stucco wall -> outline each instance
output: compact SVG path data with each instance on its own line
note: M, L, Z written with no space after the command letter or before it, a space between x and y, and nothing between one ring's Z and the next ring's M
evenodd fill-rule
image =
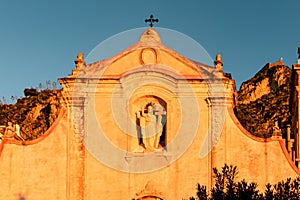
M299 171L289 160L287 153L284 149L283 141L277 140L272 141L271 139L266 140L253 137L242 128L239 123L233 115L233 112L230 108L227 114L222 133L217 144L213 148L212 152L205 157L200 159L199 154L204 137L204 132L200 129L198 134L188 150L176 161L165 168L149 173L142 174L128 173L124 173L110 168L102 164L89 154L86 156L87 175L86 180L86 193L87 199L96 199L98 196L101 199L118 199L123 196L126 200L134 197L136 193L142 190L148 182L152 183L155 189L163 193L164 199L176 199L187 198L190 196L195 195L197 182L208 186L213 184L213 177L212 168L216 167L220 169L225 163L233 165L238 167L238 172L237 180L245 179L249 182L253 181L257 183L260 189L264 189L266 183L275 183L286 178L299 176Z
M27 199L78 199L82 198L88 199L131 199L149 183L166 199L181 199L195 194L197 182L210 186L212 178L212 167L222 167L225 163L235 165L239 168L238 180L244 178L249 181L256 181L261 188L268 182L275 183L280 180L298 175L297 170L287 158L287 153L283 149L282 141L265 140L253 137L242 128L234 116L231 109L229 109L221 137L211 153L200 160L199 153L204 136L201 128L190 147L178 160L164 168L153 172L140 174L120 172L103 164L87 151L81 161L78 155L82 150L76 142L74 132L67 130L68 125L65 113L60 115L58 120L42 138L27 145L15 144L11 141L3 141L0 159L0 179L1 186L0 199L19 199L23 197ZM84 163L83 176L80 180L80 166Z
M66 121L66 116L63 110L56 121L44 135L37 140L28 142L23 144L19 141L11 140L2 140L0 148L0 199L14 200L17 199L41 199L39 200L48 199L65 199L66 195L66 128L64 124Z
M295 177L299 175L299 171L291 160L285 148L284 141L283 139L277 139L267 138L269 139L258 138L252 135L244 129L235 116L232 107L229 107L228 110L224 128L219 141L213 150L212 157L212 165L215 167L220 167L224 165L224 163L235 165L238 167L239 171L238 178L243 179L244 178L249 181L253 181L258 183L260 188L264 188L266 183L276 183L279 181L289 177Z

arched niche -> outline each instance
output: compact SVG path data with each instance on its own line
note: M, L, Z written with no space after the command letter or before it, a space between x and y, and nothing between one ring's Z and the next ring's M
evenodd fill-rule
M156 185L150 181L149 180L145 186L145 188L141 190L142 191L136 193L135 198L131 199L134 200L164 200L165 198L165 194L161 192L156 189Z
M145 197L141 197L137 199L134 200L164 200L162 198L155 196L143 196Z

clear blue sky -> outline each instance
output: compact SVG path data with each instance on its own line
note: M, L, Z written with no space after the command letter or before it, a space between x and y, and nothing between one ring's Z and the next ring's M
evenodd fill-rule
M297 57L297 48L300 43L300 19L299 15L300 1L296 0L283 1L279 0L253 0L249 1L231 0L224 1L220 0L205 1L197 0L180 1L176 0L136 0L84 1L72 0L64 1L52 0L32 1L11 0L13 1L1 1L0 6L0 97L22 96L25 87L36 87L41 83L45 84L46 80L54 81L58 78L68 75L74 67L73 61L79 51L87 54L102 41L114 35L127 30L146 26L144 20L152 13L161 20L157 26L172 29L188 35L202 45L213 58L216 53L221 53L224 63L223 70L232 74L238 86L251 77L268 62L274 62L282 56L285 64L291 67L291 64L296 63Z

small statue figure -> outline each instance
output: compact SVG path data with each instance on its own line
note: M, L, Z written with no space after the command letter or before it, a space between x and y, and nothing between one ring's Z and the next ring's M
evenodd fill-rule
M7 125L6 129L5 127L5 131L3 137L4 138L14 138L15 134L15 126L14 128L12 122L8 122Z
M83 56L84 56L82 52L79 52L77 56L77 57L74 62L75 62L76 66L76 68L79 68L85 65L85 62Z
M19 124L15 124L15 138L19 140L25 141L25 140L22 136L20 132L20 128Z
M165 112L163 107L162 106L159 110L156 105L155 109L156 108L158 109L155 114L153 108L152 104L147 104L146 106L142 106L140 110L135 112L136 114L137 134L139 138L139 145L143 147L144 148L144 152L149 152L162 148L159 144L161 135L162 135L164 126L165 117L164 117L166 113ZM146 114L145 112L146 109Z
M218 71L222 71L223 62L222 62L221 58L221 54L217 54L216 56L216 60L214 61L215 67L216 67Z
M153 112L153 107L150 105L148 105L147 110L147 114L144 114L144 109L142 109L142 116L144 116L146 120L145 134L146 136L146 149L151 150L153 149L153 138L156 134L156 117Z
M216 61L221 61L221 54L217 54L216 57Z
M273 135L271 136L279 137L277 136L282 136L281 130L278 125L278 121L275 121L275 124L273 128Z

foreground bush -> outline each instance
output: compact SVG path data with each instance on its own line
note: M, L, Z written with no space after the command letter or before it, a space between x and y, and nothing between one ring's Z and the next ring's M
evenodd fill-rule
M225 164L220 171L216 168L213 169L215 181L215 184L212 188L209 195L206 189L206 186L202 186L201 184L197 184L197 197L190 197L189 200L197 200L195 199L204 200L300 200L300 177L293 179L289 178L285 180L281 181L274 185L268 184L266 186L266 190L262 192L257 189L257 184L253 182L248 184L246 180L243 180L236 183L235 178L238 172L237 167Z

